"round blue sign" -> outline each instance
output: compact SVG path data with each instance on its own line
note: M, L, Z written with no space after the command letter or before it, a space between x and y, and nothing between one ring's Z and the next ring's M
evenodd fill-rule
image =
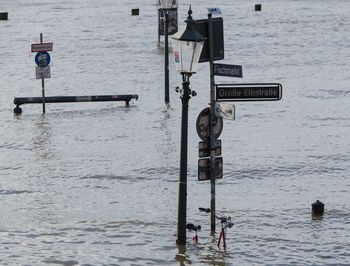
M49 53L45 52L38 52L35 57L35 61L38 66L41 67L45 67L49 65L50 61L50 57Z

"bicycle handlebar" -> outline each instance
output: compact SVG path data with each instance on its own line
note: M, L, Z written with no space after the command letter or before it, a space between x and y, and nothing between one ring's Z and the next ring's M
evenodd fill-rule
M221 223L223 223L227 222L231 220L231 217L229 216L223 216L225 215L219 216L215 214L215 217L220 220L221 220ZM199 211L202 211L207 213L211 213L211 209L209 208L205 208L199 207ZM232 225L228 227L232 227L233 223L230 222L230 225Z
M199 207L199 210L207 213L211 212L211 209L209 208L203 208Z
M191 231L191 230L196 231L197 231L201 230L201 226L200 225L196 226L194 224L190 223L186 225L186 228Z

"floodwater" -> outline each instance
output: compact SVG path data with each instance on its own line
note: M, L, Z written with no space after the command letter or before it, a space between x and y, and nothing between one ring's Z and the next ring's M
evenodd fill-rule
M198 207L210 207L210 185L208 181L197 182L198 140L195 125L197 116L209 103L209 69L207 63L200 64L197 73L191 77L191 88L199 94L189 100L188 195L187 222L201 225L198 245L192 242L193 233L189 233L186 248L176 246L180 142L181 100L173 88L181 84L170 56L170 107L164 105L164 45L158 46L156 1L93 0L1 0L0 12L9 12L9 21L0 21L0 133L0 265L7 265L220 265L283 264L344 265L350 263L350 75L350 6L348 0L262 0L262 12L254 12L255 1L238 0L179 2L180 29L184 24L188 5L192 4L194 19L207 18L207 7L220 7L224 21L225 57L220 63L243 65L243 79L216 77L216 83L280 82L283 86L283 99L275 102L236 102L236 121L224 120L222 135L223 178L217 181L216 207L232 217L235 226L227 230L227 249L217 248L218 234L210 236L210 216L198 212ZM44 80L46 96L72 95L139 94L139 99L126 108L123 102L49 104L43 117L41 105L22 105L23 113L19 116L13 115L13 97L41 96L41 81L35 79L35 54L30 52L30 44L40 42L40 32L46 42L53 42L50 65L52 78ZM325 214L321 218L311 217L311 203L319 199L325 203ZM131 8L140 8L140 16L131 16Z

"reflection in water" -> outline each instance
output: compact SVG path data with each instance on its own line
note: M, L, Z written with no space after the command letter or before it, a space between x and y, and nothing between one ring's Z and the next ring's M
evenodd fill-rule
M162 148L161 150L163 154L164 161L167 162L173 162L174 156L175 151L176 153L176 144L173 139L173 134L171 129L171 125L172 121L170 113L171 112L175 111L170 108L170 105L167 105L167 108L163 111L164 117L160 122L160 125L162 133L162 139L161 145L167 149Z
M38 122L36 123L37 129L36 127L35 134L33 140L33 147L34 153L39 159L44 160L52 159L54 156L51 143L52 144L51 140L52 136L52 129L51 125L48 120L45 116L42 116Z
M230 257L228 253L222 248L222 249L217 247L218 240L215 232L211 232L210 235L210 242L209 249L210 253L209 253L202 258L202 259L205 263L209 263L211 265L226 265L225 259L229 258Z
M313 221L322 221L323 219L323 215L319 215L312 213L311 216Z
M184 265L188 264L192 264L192 262L193 261L189 260L189 255L186 254L186 252L187 250L185 245L178 245L178 249L179 251L177 255L175 256L175 260L179 262L179 265L183 266Z

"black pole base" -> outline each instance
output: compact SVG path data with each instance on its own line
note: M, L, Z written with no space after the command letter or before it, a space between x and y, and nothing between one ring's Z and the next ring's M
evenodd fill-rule
M18 106L16 106L13 110L15 114L21 114L22 113L22 109Z
M181 239L177 239L176 242L177 245L186 245L186 238L185 240Z

